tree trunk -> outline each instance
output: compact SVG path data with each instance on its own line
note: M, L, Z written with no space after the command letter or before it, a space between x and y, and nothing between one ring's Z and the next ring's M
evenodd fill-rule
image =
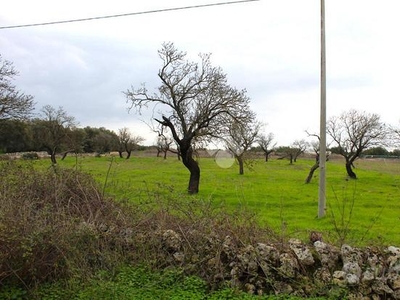
M346 170L349 177L353 179L357 179L357 177L353 170L352 165L353 167L353 161L349 160L346 159Z
M164 151L164 154L163 159L166 159L167 157L167 151L168 150Z
M239 166L239 175L243 175L244 173L244 166L243 157L239 156L236 157L236 158L238 162Z
M123 156L122 151L118 151L120 159L121 158L123 158Z
M57 164L56 157L56 147L54 148L46 147L46 150L47 152L50 156L51 161L53 165Z
M126 159L129 159L131 155L131 151L127 151L127 155Z
M191 146L189 146L188 149L183 149L183 147L182 146L181 151L183 163L190 173L190 177L188 187L188 193L191 194L196 194L199 192L200 174L200 169L197 162L193 159L193 150Z
M66 150L62 156L61 160L63 161L67 156L68 153L72 151L68 150L67 152Z
M56 158L56 154L55 151L52 151L50 155L51 160L52 164L55 164L53 165L57 164Z
M310 183L314 173L319 167L319 162L316 162L311 168L309 173L305 181L306 184Z

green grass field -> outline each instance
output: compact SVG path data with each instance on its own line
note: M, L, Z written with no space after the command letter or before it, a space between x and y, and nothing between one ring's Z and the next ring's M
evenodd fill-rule
M200 192L196 197L209 200L216 205L224 205L229 209L245 209L255 212L260 223L272 227L283 237L299 237L306 240L311 230L321 231L325 240L337 243L347 242L358 245L377 244L387 245L391 244L400 245L400 164L399 160L357 160L356 165L357 180L347 180L343 161L340 159L327 161L327 209L326 218L317 219L318 201L318 169L310 185L303 183L314 161L301 158L291 166L287 160L272 159L268 162L256 160L252 170L246 169L244 175L238 175L238 167L235 163L231 168L220 168L212 158L200 158L201 175ZM174 157L165 159L154 157L134 156L129 160L107 157L68 157L63 161L59 161L60 166L77 168L91 173L105 189L106 193L119 199L123 198L138 202L149 201L157 195L166 195L176 197L187 197L186 190L189 174L183 164ZM39 160L37 164L44 165L50 164L49 160Z

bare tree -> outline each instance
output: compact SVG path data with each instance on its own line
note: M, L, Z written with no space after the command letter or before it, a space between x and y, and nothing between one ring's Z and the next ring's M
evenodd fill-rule
M306 140L302 139L303 140L298 140L294 141L291 147L293 150L293 161L296 162L298 157L306 151L309 146L309 144Z
M292 163L297 161L298 156L300 156L307 149L308 145L308 143L304 140L296 140L289 146L285 146L277 148L277 152L281 154L281 156L277 159L281 159L288 158L290 162L291 165Z
M125 94L130 105L130 109L135 108L140 110L148 105L159 108L159 116L153 119L162 127L158 130L162 133L164 128L169 129L180 150L183 163L190 173L188 188L190 194L198 193L200 180L200 168L193 154L193 144L197 142L222 136L229 126L228 121L233 120L238 123L249 121L249 100L245 90L238 91L227 84L227 75L222 72L221 68L213 67L210 61L210 54L199 54L200 62L198 63L186 60L186 53L177 50L173 43L164 43L158 54L163 64L158 73L161 84L156 93L149 93L144 84L140 88L127 90Z
M273 144L272 143L274 139L274 134L272 133L267 134L269 135L261 134L260 134L257 140L259 147L261 148L265 155L265 161L267 162L269 159L270 154L273 153L276 144L277 143Z
M157 145L156 143L157 151L157 157L159 157L161 152L162 154L163 152L163 158L165 159L167 158L167 154L171 149L171 145L175 142L173 138L172 137L161 134L157 137Z
M35 124L34 129L34 136L39 146L47 151L51 158L52 163L55 164L57 163L56 158L56 154L60 149L67 141L68 134L70 133L72 128L76 126L75 118L68 115L66 111L61 107L57 109L49 105L45 105L41 110L42 118L34 121Z
M308 175L305 181L306 184L310 183L315 171L319 168L320 163L319 159L320 159L319 153L320 149L320 136L317 134L313 134L306 131L309 137L313 137L317 138L317 141L314 141L310 143L310 147L311 146L313 151L315 154L315 164L311 167ZM328 152L326 156L326 161L328 161L329 157L329 156Z
M398 147L400 144L400 123L399 126L390 126L389 130L390 134L390 136L389 140L391 141L391 145L390 146Z
M350 178L356 179L357 177L353 169L354 167L353 163L361 154L364 150L372 146L380 145L385 142L386 137L388 133L386 125L380 121L380 116L376 114L369 114L365 112L361 112L356 110L352 110L343 113L338 117L332 117L327 124L327 132L336 144L340 154L345 158L345 165L347 173Z
M136 136L132 135L128 128L124 127L117 132L119 132L118 136L120 145L122 145L124 149L127 153L127 155L126 159L130 159L132 151L136 149L140 143L144 141L144 138L140 136ZM120 155L121 157L121 152Z
M12 84L12 80L19 74L14 68L12 63L6 60L2 60L1 54L0 56L0 120L13 119L23 119L30 116L35 104L31 95L26 95L17 89L15 85Z
M239 165L239 174L242 175L244 174L244 164L248 151L251 147L256 141L261 127L261 124L257 122L252 122L243 124L237 123L233 123L228 132L228 136L223 139L225 143L226 147L233 155L237 161Z

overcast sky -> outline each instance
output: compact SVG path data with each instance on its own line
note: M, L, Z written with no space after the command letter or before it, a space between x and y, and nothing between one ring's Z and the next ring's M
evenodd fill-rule
M160 83L156 75L162 64L157 53L163 42L173 42L178 49L187 52L190 59L196 60L199 53L212 53L212 65L221 67L228 76L229 83L239 89L246 88L253 108L257 113L258 119L266 123L265 133L273 132L278 145L289 145L295 140L307 138L304 130L319 133L320 85L320 0L261 0L253 2L129 16L74 23L0 30L0 53L5 60L12 61L20 74L14 84L22 91L35 97L38 113L44 105L61 106L83 126L105 127L116 131L127 126L132 133L146 137L146 144L154 144L155 137L141 120L147 121L151 113L140 115L127 112L127 103L122 91L145 82L149 90L156 89ZM326 0L327 90L327 117L353 109L379 114L384 122L398 126L400 118L400 93L399 89L400 51L399 31L400 27L400 0ZM14 0L2 5L0 12L0 26L16 25L130 13L222 2L223 0L139 0L92 1Z

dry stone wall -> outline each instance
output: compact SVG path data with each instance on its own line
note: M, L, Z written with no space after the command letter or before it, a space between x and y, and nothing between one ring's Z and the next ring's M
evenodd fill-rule
M358 248L347 245L343 245L339 248L319 240L308 244L296 239L291 239L284 245L277 245L265 243L257 243L253 245L244 245L236 242L231 236L227 236L222 240L215 238L208 238L208 246L202 249L197 249L193 246L187 247L185 237L172 230L166 230L160 235L164 251L169 258L170 262L191 270L202 269L207 271L201 275L207 277L209 282L227 282L233 287L241 289L253 294L288 294L298 296L331 296L337 294L339 298L345 295L347 299L400 299L400 248L392 246L383 249L370 247Z

